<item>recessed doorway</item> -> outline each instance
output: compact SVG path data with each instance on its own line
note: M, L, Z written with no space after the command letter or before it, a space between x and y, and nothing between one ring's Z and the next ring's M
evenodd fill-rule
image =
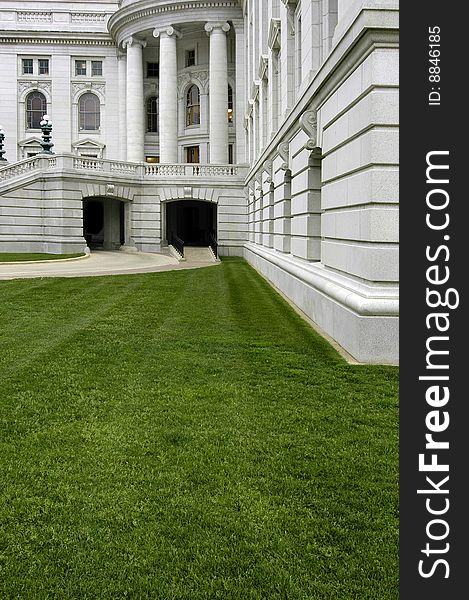
M210 202L191 200L185 201L175 201L167 204L166 209L166 216L167 238L169 243L171 243L172 236L176 235L185 245L192 246L210 246L217 234L217 205Z

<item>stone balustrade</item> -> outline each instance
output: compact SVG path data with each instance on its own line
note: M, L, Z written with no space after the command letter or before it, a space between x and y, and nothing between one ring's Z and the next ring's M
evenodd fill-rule
M248 168L238 165L227 165L175 164L153 164L129 162L76 156L69 154L61 154L52 156L40 155L0 168L0 181L4 182L29 175L35 172L42 172L51 171L58 172L63 171L84 174L102 174L119 175L142 180L153 180L159 178L182 178L227 179L231 178L244 179Z

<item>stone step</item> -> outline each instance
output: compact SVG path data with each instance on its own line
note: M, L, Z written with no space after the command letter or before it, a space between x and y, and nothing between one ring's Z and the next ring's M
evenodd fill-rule
M217 262L210 247L200 247L186 246L184 249L184 257L187 262Z

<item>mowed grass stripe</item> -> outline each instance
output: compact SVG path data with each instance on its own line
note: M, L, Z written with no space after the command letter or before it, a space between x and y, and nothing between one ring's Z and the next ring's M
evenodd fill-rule
M48 331L52 344L35 355L1 386L1 490L0 597L23 598L305 599L376 600L397 598L397 368L347 365L243 260L227 259L218 267L191 271L101 278L48 280L47 285L28 291L29 281L6 282L7 295L24 289L18 308L2 306L2 372L11 372L10 357L22 358L14 333L24 329L32 349L40 346L33 333ZM70 322L67 336L60 332Z

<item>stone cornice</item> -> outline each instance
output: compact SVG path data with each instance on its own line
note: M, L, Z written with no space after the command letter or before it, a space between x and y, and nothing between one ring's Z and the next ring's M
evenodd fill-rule
M128 25L132 25L136 21L147 21L149 18L167 15L167 22L172 23L178 12L183 18L182 22L191 22L190 11L206 11L206 21L217 20L221 20L225 21L236 15L240 18L242 17L241 9L237 0L204 0L200 1L190 0L182 0L178 1L170 0L156 4L151 0L140 0L122 8L112 15L108 22L108 29L112 36L116 38L120 35L121 30ZM226 15L221 15L222 11L226 11ZM215 20L213 15L212 11L216 13Z
M3 32L0 36L0 43L7 44L23 44L46 45L66 45L105 46L113 47L115 44L111 37L107 34L93 33L86 34L74 33L63 33L35 32L33 36L30 32L20 32L16 31L11 33Z

